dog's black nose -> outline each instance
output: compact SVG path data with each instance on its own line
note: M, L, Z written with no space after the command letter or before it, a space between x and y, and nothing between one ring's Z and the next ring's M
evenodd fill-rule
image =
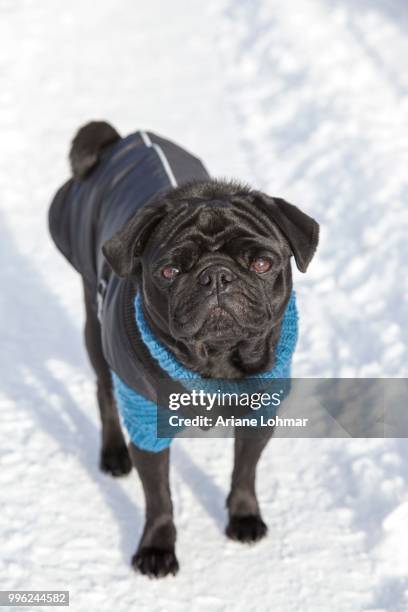
M199 274L198 279L199 284L207 288L211 291L223 291L236 279L236 275L228 268L222 265L215 264L206 268Z

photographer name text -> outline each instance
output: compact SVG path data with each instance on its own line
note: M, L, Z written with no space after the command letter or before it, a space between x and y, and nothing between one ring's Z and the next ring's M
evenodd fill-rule
M263 415L259 415L258 418L227 417L219 416L215 419L211 417L200 415L190 418L184 417L177 415L173 415L169 417L169 425L173 427L198 427L202 428L223 427L306 427L309 420L308 418L288 418L276 416L267 418Z

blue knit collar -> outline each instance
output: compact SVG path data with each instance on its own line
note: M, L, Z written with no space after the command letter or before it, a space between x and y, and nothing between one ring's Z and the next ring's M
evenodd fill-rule
M136 323L143 341L152 356L159 364L162 369L173 379L194 379L195 381L204 380L198 373L188 369L180 363L172 352L168 349L155 337L148 324L144 315L141 296L139 292L135 296L134 302ZM255 378L290 378L290 372L291 360L296 345L298 333L298 317L295 292L293 291L287 305L282 323L279 341L276 349L274 366L268 371L256 375Z

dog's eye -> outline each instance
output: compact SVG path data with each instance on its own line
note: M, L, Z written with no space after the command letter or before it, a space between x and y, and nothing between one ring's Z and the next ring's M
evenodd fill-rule
M272 263L270 259L263 257L258 257L253 260L252 261L249 268L259 274L265 273L265 272L269 271L272 265Z
M172 280L178 275L180 271L178 268L172 266L168 266L164 268L163 268L161 273L163 277L167 280Z

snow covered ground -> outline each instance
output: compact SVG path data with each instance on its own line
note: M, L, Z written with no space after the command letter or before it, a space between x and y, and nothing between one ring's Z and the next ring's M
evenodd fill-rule
M408 216L407 195L408 44L408 7L403 0L296 0L221 0L123 1L0 0L0 246L2 289L0 296L1 346L0 425L0 588L70 589L72 611L267 611L408 611L408 497L407 493L408 443L404 440L274 440L260 463L258 489L270 536L252 549L225 540L224 500L230 475L232 440L178 440L173 447L172 479L181 572L177 578L153 582L133 573L128 565L142 528L143 499L136 475L114 482L96 469L99 442L93 379L82 345L83 318L79 279L53 248L46 231L46 209L54 191L68 175L67 146L78 126L92 118L107 118L124 133L143 127L177 140L203 158L213 175L238 177L299 205L322 223L321 249L306 276L295 274L301 317L301 336L293 370L296 376L407 377Z

